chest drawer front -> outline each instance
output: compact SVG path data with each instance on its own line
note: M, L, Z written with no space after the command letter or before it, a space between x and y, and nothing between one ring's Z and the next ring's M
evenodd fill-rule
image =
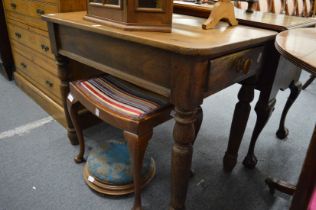
M56 13L58 12L58 6L53 4L49 4L44 2L30 1L28 1L29 6L28 15L33 17L37 17L37 18L41 19L41 15L45 14Z
M15 64L18 71L25 75L34 82L36 86L44 92L50 97L60 104L62 104L61 100L61 96L60 87L61 83L59 79L42 69L31 61L24 57L14 51L13 50L14 56Z
M35 28L40 29L46 32L47 30L48 32L47 24L46 22L41 20L41 19L36 18L23 15L14 12L8 11L6 11L6 16L9 21L11 20L15 22L16 23L18 22L23 23L29 26L31 26Z
M212 94L216 92L237 82L239 82L251 76L256 74L257 71L261 68L262 64L262 54L265 47L257 47L251 49L232 54L226 56L211 60L210 63L210 72L209 70L207 93Z
M17 53L18 53L34 63L35 64L46 70L56 76L58 75L58 69L56 61L52 59L46 57L39 53L38 53L31 49L27 47L22 45L16 41L15 40L11 40L11 46L14 52Z
M4 6L7 11L10 11L26 15L28 15L28 11L29 5L28 3L23 1L24 0L4 0Z
M5 8L6 10L14 12L28 16L35 17L39 19L40 19L42 14L57 13L58 11L58 7L56 4L52 4L44 2L37 1L23 0L4 0L5 4Z
M36 0L44 3L49 3L53 4L58 5L60 0ZM62 0L60 1L64 1L66 0Z
M51 58L55 58L51 52L50 42L48 38L44 36L32 32L26 28L24 28L14 25L13 24L9 22L8 26L9 30L9 35L11 39L13 39L21 44L31 48L42 54Z
M15 80L18 86L23 90L39 104L39 105L64 126L67 127L66 119L65 118L64 109L58 104L41 91L31 83L27 80L26 80L24 76L17 72L15 72L14 77L15 75Z

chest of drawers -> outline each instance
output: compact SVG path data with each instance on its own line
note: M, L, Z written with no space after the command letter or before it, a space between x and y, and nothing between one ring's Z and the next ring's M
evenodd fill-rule
M3 0L3 5L5 12L8 29L9 38L11 43L13 56L16 69L14 74L17 85L36 101L41 107L55 118L59 122L67 128L68 127L62 100L62 83L60 74L58 70L55 58L51 50L47 26L46 22L42 21L41 15L45 14L63 12L80 11L86 9L86 0Z

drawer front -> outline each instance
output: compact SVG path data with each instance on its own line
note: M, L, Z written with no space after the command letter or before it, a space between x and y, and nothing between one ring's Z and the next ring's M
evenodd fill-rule
M41 15L53 13L58 13L58 6L53 4L49 4L44 2L31 1L28 1L29 6L28 15L34 17L41 19Z
M9 21L8 22L9 34L10 38L24 45L33 49L42 54L51 58L55 58L51 52L50 42L48 38L46 36L40 35L30 31L29 29L14 25Z
M5 4L5 8L6 10L14 12L28 16L35 17L39 19L41 19L41 15L46 14L53 13L57 13L58 11L58 7L56 4L52 4L44 2L37 1L23 0L4 0Z
M41 20L41 19L36 18L23 15L10 11L6 11L6 16L9 22L10 20L16 23L18 22L23 23L29 26L36 27L34 28L40 29L46 32L48 31L47 24L46 22Z
M4 6L7 11L15 12L21 14L28 15L28 11L29 5L25 0L4 0Z
M57 63L55 60L48 58L45 56L25 46L14 40L11 40L11 46L14 53L18 53L34 63L35 64L46 70L56 76L58 76L58 68Z
M59 122L65 127L67 127L64 111L62 107L40 90L31 83L22 75L18 72L14 73L15 80L18 86L23 90L31 97L45 110Z
M207 94L209 95L214 93L237 82L239 82L251 76L256 74L257 71L261 69L262 63L262 54L265 47L258 47L232 54L226 56L211 60L210 63L210 69L209 73L208 80Z
M22 56L17 53L13 52L14 54L15 66L16 64L17 71L21 73L34 82L36 86L40 89L46 94L57 102L57 103L62 104L60 87L61 83L59 79L42 69L26 58Z

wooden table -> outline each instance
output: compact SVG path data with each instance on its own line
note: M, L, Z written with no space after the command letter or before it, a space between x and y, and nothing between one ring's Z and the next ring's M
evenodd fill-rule
M293 63L303 69L310 72L311 74L316 75L316 28L312 28L308 29L295 29L283 32L277 35L275 45L280 54ZM307 209L309 201L316 186L316 166L315 162L316 158L316 125L313 134L307 153L295 192L290 210L294 210ZM284 188L286 191L286 186L282 185L280 182L278 187Z
M251 138L251 142L246 156L243 163L247 168L254 168L258 162L255 154L255 146L261 132L264 128L270 117L273 111L276 100L275 96L280 89L283 90L289 88L291 92L285 105L276 134L278 138L285 139L289 132L285 125L286 116L290 108L297 98L301 90L302 86L299 81L300 73L300 68L282 57L279 58L277 63L271 64L271 70L277 65L278 70L274 72L268 71L263 71L261 77L264 79L257 83L256 87L260 92L260 96L255 108L257 115L257 120ZM278 32L296 28L313 27L316 25L316 19L282 15L258 12L248 13L243 10L235 8L235 15L240 24L272 30ZM239 148L241 143L248 119L250 108L243 97L247 91L242 87L239 94L240 101L237 103L233 119L227 150L223 159L224 169L228 172L232 171L237 162ZM180 1L174 1L174 12L189 15L208 18L212 5L191 3ZM241 125L236 124L235 121L242 122Z
M193 148L193 143L199 129L194 127L195 121L203 118L200 106L205 98L237 82L242 82L242 87L239 95L240 105L250 112L250 102L253 98L254 90L257 84L272 91L272 82L264 82L274 80L268 75L274 75L277 70L279 55L274 47L274 40L277 32L245 26L228 27L227 23L221 23L215 30L202 30L201 25L205 19L174 14L172 33L146 32L132 32L104 26L83 20L84 12L45 15L44 18L48 23L52 49L58 61L59 68L62 78L64 106L68 92L69 72L68 59L72 59L138 85L142 87L168 97L175 108L174 144L172 150L172 176L170 209L184 209L190 173ZM238 128L245 126L245 120L233 121L233 127ZM245 114L245 109L239 112L241 117ZM67 131L74 134L73 127ZM273 94L278 91L274 91L269 95L274 98Z
M304 29L295 29L283 32L277 35L275 44L276 48L280 54L293 63L303 69L315 75L316 75L316 28L308 28Z

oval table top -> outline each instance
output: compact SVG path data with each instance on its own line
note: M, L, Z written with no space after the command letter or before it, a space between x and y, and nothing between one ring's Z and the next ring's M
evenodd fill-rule
M316 28L301 28L299 29L294 29L282 32L277 35L275 44L276 48L280 53L282 55L289 60L298 66L311 73L316 76Z

